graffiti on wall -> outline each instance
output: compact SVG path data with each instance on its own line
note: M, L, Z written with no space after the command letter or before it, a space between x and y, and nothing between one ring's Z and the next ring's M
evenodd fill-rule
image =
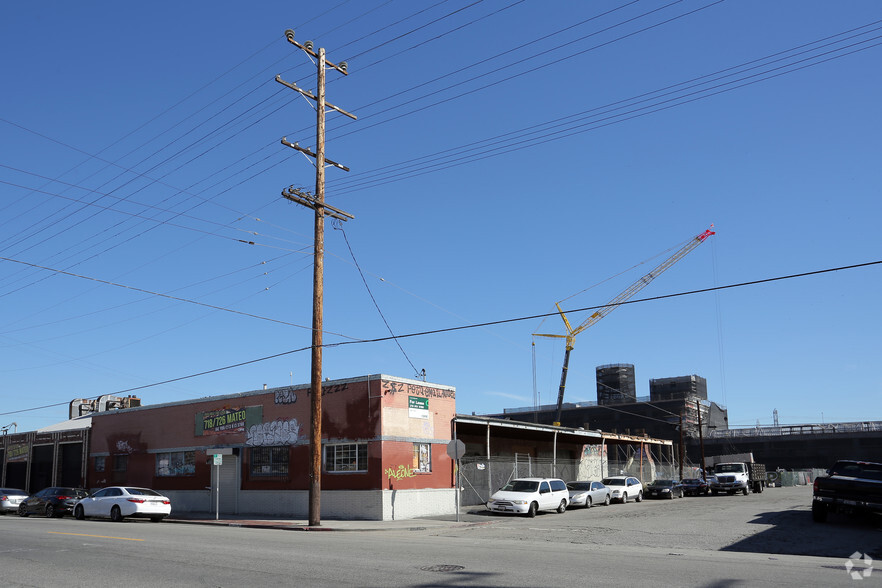
M387 477L391 479L398 480L405 478L415 477L415 474L411 468L406 465L401 464L403 465L399 465L397 469L390 467L385 470Z
M247 430L246 445L251 446L273 446L292 445L296 443L299 437L300 425L295 417L290 419L278 419L274 421L253 425Z
M12 462L27 461L29 452L28 444L20 444L18 445L13 445L8 448L6 457L8 462Z
M382 381L382 387L383 393L392 395L399 394L406 394L412 396L419 396L427 398L446 398L455 399L455 392L452 390L443 390L409 383L389 381Z
M583 480L598 480L604 477L603 473L605 469L604 465L607 460L607 448L605 445L593 444L587 444L583 446L581 459L578 468L578 479Z
M283 405L292 404L296 402L297 398L293 388L286 389L276 390L274 394L274 403Z
M322 397L345 391L348 389L348 383L338 384L328 385L322 384ZM311 389L307 389L306 392L307 395L311 395Z
M115 446L115 453L120 454L130 454L134 453L134 450L129 443L128 440L117 440Z
M129 433L110 434L106 440L108 452L113 455L128 455L145 452L145 444L140 441L140 433L135 434Z

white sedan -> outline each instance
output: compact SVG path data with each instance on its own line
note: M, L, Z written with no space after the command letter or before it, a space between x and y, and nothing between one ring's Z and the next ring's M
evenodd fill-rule
M611 498L611 492L603 483L596 481L575 481L566 483L569 491L570 503L571 506L578 506L589 507L600 504L609 505Z
M171 513L170 499L150 489L124 486L104 488L79 501L74 508L74 517L80 521L87 517L108 517L114 521L121 521L125 517L136 517L149 518L154 522L159 522Z

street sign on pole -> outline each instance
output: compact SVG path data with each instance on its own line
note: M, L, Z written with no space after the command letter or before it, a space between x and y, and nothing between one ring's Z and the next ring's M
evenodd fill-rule
M455 481L456 486L455 491L455 498L456 520L458 523L460 520L460 466L459 459L465 455L465 444L460 440L455 438L447 444L447 453L455 463L456 472Z
M455 439L449 442L447 446L447 453L452 459L457 460L464 456L465 452L465 444L461 440Z

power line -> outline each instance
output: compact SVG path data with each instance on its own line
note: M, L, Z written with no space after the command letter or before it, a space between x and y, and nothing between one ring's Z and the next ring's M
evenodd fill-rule
M371 188L444 170L489 158L508 154L595 130L686 104L791 73L876 47L882 43L876 43L863 47L856 46L882 38L878 36L815 56L721 84L616 114L611 113L633 105L622 106L584 118L593 120L525 140L518 136L496 142L499 146L490 148L478 147L482 144L528 130L547 126L559 121L635 100L639 96L615 102L573 115L468 144L469 149L452 148L430 155L405 161L412 168L418 167L416 162L432 158L435 162L416 171L391 171L385 174L374 173L384 169L393 168L401 164L391 164L359 175L374 174L374 177L362 178L356 177L342 182L350 185L337 185L336 195L346 194L360 189ZM446 161L437 161L437 155L452 154L445 157ZM804 62L823 56L827 58L810 63ZM852 49L853 50L837 55L831 53ZM536 134L545 131L540 129L527 134ZM778 71L787 67L793 68L786 71ZM594 118L603 115L610 115L603 118Z
M350 254L357 270L363 282L371 300L390 334L394 337L395 335L373 294L357 261L344 229L340 226L334 226L335 230L341 231ZM395 342L407 361L413 369L415 374L419 374L419 370L415 366L396 337Z
M10 258L0 256L0 261L6 261L52 272L129 290L169 299L174 301L187 303L257 319L300 328L312 331L310 327L241 311L184 298L156 292L145 289L78 274ZM340 333L330 332L328 333L349 339L359 340Z
M711 292L807 277L829 273L869 267L882 264L882 260L799 273L732 284L626 301L622 304L635 304ZM322 347L335 347L354 344L373 343L397 339L438 334L531 320L557 315L557 312L546 313L500 320L418 332L408 334L370 339L364 339L326 344ZM313 349L309 346L282 352L275 354L209 370L141 386L113 392L113 394L122 394L227 370ZM0 412L0 416L66 405L66 402L6 412ZM585 312L602 308L606 305L595 306L564 310L567 313Z

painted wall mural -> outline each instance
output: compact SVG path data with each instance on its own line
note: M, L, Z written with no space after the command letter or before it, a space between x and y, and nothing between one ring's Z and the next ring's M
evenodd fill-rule
M299 437L300 425L296 418L289 419L279 419L269 422L253 425L247 430L246 445L251 446L275 446L292 445L296 443Z

